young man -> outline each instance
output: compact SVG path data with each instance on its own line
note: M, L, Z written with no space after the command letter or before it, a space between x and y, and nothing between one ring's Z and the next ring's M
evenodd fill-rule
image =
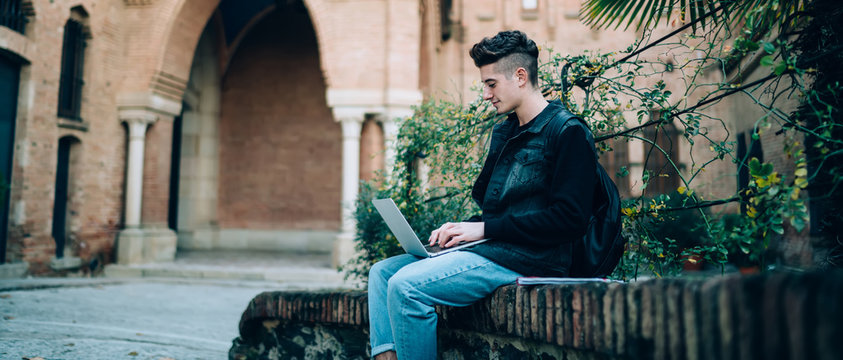
M377 359L418 359L436 359L437 349L435 305L466 306L487 296L500 286L512 283L520 276L566 276L571 261L572 241L584 235L590 218L596 178L596 161L591 134L583 124L571 115L559 101L547 102L538 87L537 70L537 45L520 31L504 31L491 38L485 38L471 49L470 54L479 70L484 87L483 100L490 101L500 114L509 113L508 119L494 128L489 153L472 192L473 199L481 206L482 214L465 222L444 224L430 235L429 243L446 247L487 238L493 240L436 257L423 259L407 254L393 257L377 263L370 269L369 288L370 336L372 353Z

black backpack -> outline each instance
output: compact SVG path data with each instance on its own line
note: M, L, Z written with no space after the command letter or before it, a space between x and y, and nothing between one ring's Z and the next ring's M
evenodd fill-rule
M616 185L599 162L596 163L597 180L594 193L592 212L586 233L584 237L574 242L573 246L572 261L569 271L569 277L607 277L613 272L624 252L626 240L621 234L621 207L619 194ZM579 121L588 128L585 122L569 113L571 117ZM567 121L563 128L569 126L569 122Z

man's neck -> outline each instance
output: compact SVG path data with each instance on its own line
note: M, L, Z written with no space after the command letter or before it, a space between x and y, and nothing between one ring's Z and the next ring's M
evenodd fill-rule
M525 125L531 121L541 113L548 105L548 103L543 96L540 91L536 90L536 91L527 96L523 102L514 110L519 121L519 126Z

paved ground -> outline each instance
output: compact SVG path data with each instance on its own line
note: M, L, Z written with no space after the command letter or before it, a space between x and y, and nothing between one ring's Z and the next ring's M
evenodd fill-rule
M311 257L295 256L284 261L268 261L274 254L193 253L183 254L174 263L155 266L146 266L139 272L134 268L124 268L112 271L110 276L89 279L81 278L0 280L0 359L22 359L40 357L47 359L226 359L232 340L238 336L237 326L243 310L255 295L268 290L332 288L344 286L334 270L327 267L325 261ZM149 277L154 274L164 274L165 277Z

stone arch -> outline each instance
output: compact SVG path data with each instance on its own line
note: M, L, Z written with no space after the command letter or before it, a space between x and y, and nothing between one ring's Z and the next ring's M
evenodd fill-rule
M220 242L229 246L247 240L247 246L252 248L273 246L292 251L300 246L298 238L307 235L307 249L318 252L328 252L340 224L341 128L334 120L325 98L324 76L321 70L318 40L307 12L281 7L255 25L242 42L221 79L219 142L219 188L218 223L220 227Z
M170 94L181 94L189 76L194 51L201 35L210 19L220 4L222 0L176 0L177 2L170 18L165 20L167 28L165 35L163 50L158 54L154 71L150 85L152 89L177 86ZM322 16L323 0L302 0L308 12L315 32L320 53L326 53L323 38L325 32L321 25L324 21L320 21ZM331 83L325 62L327 57L322 56L319 61L327 85Z

